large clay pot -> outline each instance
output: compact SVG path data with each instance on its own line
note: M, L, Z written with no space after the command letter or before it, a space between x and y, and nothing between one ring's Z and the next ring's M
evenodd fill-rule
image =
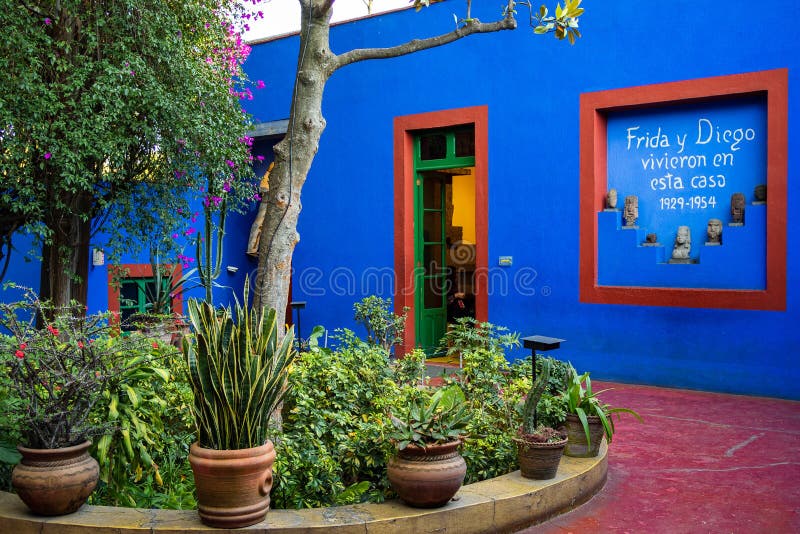
M552 443L539 443L531 440L522 435L517 439L518 453L521 475L526 478L541 480L553 479L556 476L562 455L567 442L566 438L560 441Z
M264 520L269 509L270 501L269 496L273 481L272 468L276 455L272 442L268 441L264 446L235 450L216 450L200 447L198 443L191 444L189 458L194 475L200 519L205 525L221 528L238 528L248 526Z
M466 463L457 450L461 443L457 440L446 444L430 445L425 448L409 445L389 461L387 473L392 487L404 502L411 506L423 508L431 508L445 506L460 488L466 474Z
M587 444L585 431L580 420L577 415L571 414L567 414L566 424L568 436L568 442L565 449L565 455L573 457L594 457L598 455L600 446L604 435L604 430L600 418L596 416L587 416L587 420L589 425L590 443Z
M15 466L12 475L12 484L18 495L34 514L49 516L65 515L77 511L85 502L94 489L99 479L99 467L97 461L87 453L92 441L87 441L76 446L54 449L32 449L20 446L17 447L22 456L21 462Z

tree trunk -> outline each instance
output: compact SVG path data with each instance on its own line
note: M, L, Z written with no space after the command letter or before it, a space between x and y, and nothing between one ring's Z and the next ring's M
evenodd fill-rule
M300 238L296 228L301 206L301 191L318 148L320 138L325 126L321 108L325 85L333 70L333 55L329 48L329 27L332 1L300 0L302 17L300 36L300 53L290 118L285 138L275 146L275 165L270 177L269 194L261 201L268 203L259 245L259 266L256 283L254 306L259 310L272 308L281 311L286 309L290 287L292 254Z
M72 299L85 304L87 300L87 284L89 261L89 246L91 227L90 221L82 221L78 216L65 216L54 218L46 224L53 230L52 243L43 245L39 295L44 300L51 300L56 307L67 306Z

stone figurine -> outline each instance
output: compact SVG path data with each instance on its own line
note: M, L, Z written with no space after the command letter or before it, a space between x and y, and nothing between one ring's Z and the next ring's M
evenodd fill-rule
M754 192L755 203L765 203L767 196L767 184L760 184L755 187Z
M672 253L672 260L687 260L690 258L691 244L691 235L689 226L679 226L676 236Z
M743 193L738 192L731 195L731 208L730 206L731 220L732 224L737 225L743 225L745 216L745 198Z
M617 209L618 196L617 191L614 187L608 191L606 198L606 209L615 210Z
M638 197L635 195L629 195L625 197L623 215L624 225L630 227L635 225L638 219Z
M713 218L708 220L707 227L707 239L706 244L711 245L717 245L721 244L722 240L722 227L723 229L722 221L719 219Z
M657 234L655 233L649 233L647 234L646 235L646 242L649 243L657 243Z

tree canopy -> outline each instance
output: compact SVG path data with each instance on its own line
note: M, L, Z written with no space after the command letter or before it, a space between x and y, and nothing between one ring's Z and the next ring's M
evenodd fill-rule
M127 253L167 237L189 214L186 201L192 194L204 197L206 205L217 206L225 197L230 208L253 195L248 116L241 111L240 99L253 97L241 65L250 49L239 36L240 7L235 0L0 0L0 22L5 32L0 64L0 231L5 240L16 231L28 232L38 237L43 258L42 293L59 303L74 298L85 302L88 249L100 230L107 232L106 251L112 254L123 247Z

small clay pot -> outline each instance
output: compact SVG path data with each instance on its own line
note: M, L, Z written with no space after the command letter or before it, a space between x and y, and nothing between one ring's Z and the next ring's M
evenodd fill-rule
M568 456L575 457L597 457L604 434L604 430L600 418L596 416L586 416L589 426L590 442L587 443L585 431L578 416L574 414L568 414L566 421L568 440L564 453Z
M387 474L392 487L403 501L410 506L422 508L434 508L446 505L462 486L466 473L466 463L459 453L460 440L436 445L429 445L425 448L409 445L388 462Z
M516 439L518 450L518 457L521 475L526 478L540 480L546 480L554 478L556 476L562 455L567 444L567 438L557 442L549 443L539 443L526 438L524 434Z
M255 524L264 520L269 509L270 501L270 493L273 481L272 468L276 455L272 442L268 441L264 446L245 449L231 450L217 450L204 448L195 443L190 446L189 460L194 475L200 519L205 525L221 528L239 528Z
M12 474L12 485L20 498L34 514L46 516L56 516L70 514L76 511L85 503L97 484L99 477L99 464L87 453L92 441L86 441L75 446L53 449L33 449L20 446L16 447L22 456L21 462L14 467Z

